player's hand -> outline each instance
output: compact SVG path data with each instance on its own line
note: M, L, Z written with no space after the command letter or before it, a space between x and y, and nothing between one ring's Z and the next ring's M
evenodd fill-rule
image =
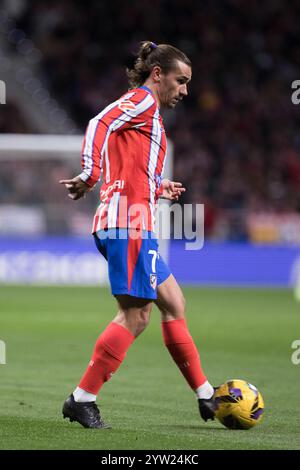
M178 200L182 193L186 191L186 190L182 185L182 183L178 182L171 181L167 179L163 179L161 183L163 191L162 192L161 198L172 200Z
M68 196L69 197L73 200L77 200L83 197L85 197L86 193L92 190L93 189L78 176L77 176L72 179L60 180L59 182L60 184L64 184L69 193Z

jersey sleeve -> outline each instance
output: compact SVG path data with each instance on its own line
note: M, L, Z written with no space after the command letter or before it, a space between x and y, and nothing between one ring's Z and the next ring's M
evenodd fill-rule
M123 131L141 125L148 115L150 109L155 103L153 96L149 93L140 89L139 90L126 93L118 100L108 106L100 113L89 122L85 135L82 148L82 172L79 177L91 187L99 181L101 175L103 154L107 146L109 137L112 132Z

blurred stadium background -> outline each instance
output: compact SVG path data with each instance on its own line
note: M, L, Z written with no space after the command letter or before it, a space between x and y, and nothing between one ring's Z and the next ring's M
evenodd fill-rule
M89 236L93 213L97 203L97 190L84 201L74 204L66 198L63 188L57 183L60 178L72 176L79 171L80 140L89 119L126 89L125 67L132 61L139 41L148 38L161 42L170 42L181 48L192 58L194 75L189 96L176 110L163 115L168 135L174 146L173 174L175 179L182 181L188 189L182 203L205 203L205 249L193 255L187 271L179 260L182 254L180 243L170 245L170 263L181 282L290 286L297 266L300 240L300 107L291 102L291 84L297 77L300 59L298 17L300 7L298 1L254 1L245 8L246 1L200 2L186 1L182 10L180 1L131 2L129 9L126 2L16 0L2 2L0 13L0 79L6 83L6 104L0 107L0 157L1 161L0 200L0 282L37 280L41 282L55 280L48 253L56 255L55 262L61 258L58 252L91 252L82 239ZM75 136L75 140L62 139L62 145L57 147L53 141L29 139L25 143L14 134ZM90 259L85 257L86 267L78 281L94 281L87 274ZM56 280L69 280L66 273ZM68 264L65 257L61 270ZM18 236L18 247L12 240ZM227 268L231 259L230 273Z

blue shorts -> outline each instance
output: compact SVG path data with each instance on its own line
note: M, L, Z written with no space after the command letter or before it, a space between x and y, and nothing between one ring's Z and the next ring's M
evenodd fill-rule
M116 228L101 230L94 234L96 245L98 249L108 262L108 271L111 288L113 295L124 294L140 298L153 299L157 299L157 286L166 280L171 273L170 270L158 252L158 242L155 236L152 232L143 231L138 238L130 236L128 229Z

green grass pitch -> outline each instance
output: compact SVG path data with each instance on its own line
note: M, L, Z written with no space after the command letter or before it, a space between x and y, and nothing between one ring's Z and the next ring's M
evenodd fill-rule
M7 365L0 365L0 449L155 449L300 449L300 414L299 409L300 365L292 365L292 341L300 338L300 305L294 301L291 291L285 290L258 289L185 288L188 324L201 356L203 366L212 384L216 385L231 378L243 378L256 385L262 393L265 401L265 411L262 422L250 431L229 431L218 422L203 423L199 417L196 400L162 343L158 310L154 307L150 325L133 345L119 371L103 388L98 401L104 418L113 426L111 430L86 430L79 425L62 419L61 410L64 400L77 384L89 360L95 340L100 332L111 320L116 311L114 301L108 290L95 288L11 287L1 286L0 291L0 339L6 342Z

